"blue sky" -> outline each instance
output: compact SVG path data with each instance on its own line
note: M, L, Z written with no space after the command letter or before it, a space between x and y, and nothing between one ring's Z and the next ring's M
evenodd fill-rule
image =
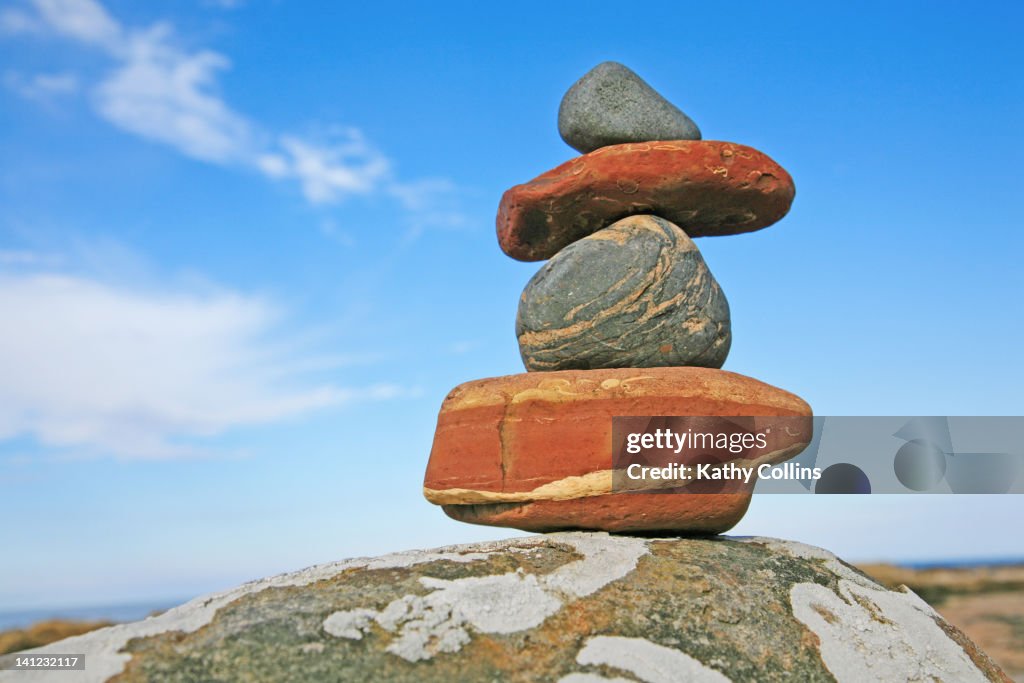
M420 487L438 407L447 390L464 380L523 371L512 329L519 292L539 265L514 262L499 252L493 218L501 192L575 155L558 137L555 122L560 95L585 71L608 58L628 64L695 120L706 136L763 149L793 174L798 193L789 217L760 233L697 242L732 305L734 342L726 367L798 392L822 415L1023 415L1020 165L1023 115L1020 4L886 3L728 3L646 3L632 15L619 3L432 3L422 5L230 1L96 2L92 0L13 0L0 8L0 511L0 609L187 597L255 577L348 556L506 536L509 531L456 524L422 499ZM761 496L736 531L796 538L828 547L854 560L1024 556L1024 543L998 522L1024 515L1021 496L839 497Z

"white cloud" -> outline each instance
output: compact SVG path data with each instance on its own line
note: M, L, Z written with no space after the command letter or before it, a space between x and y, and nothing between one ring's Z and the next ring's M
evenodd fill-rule
M320 233L332 241L343 247L350 248L355 247L357 243L356 238L351 232L341 229L335 221L328 217L320 222L319 227Z
M204 0L204 5L211 6L221 9L228 10L238 9L244 6L246 0Z
M96 104L99 114L113 124L131 133L172 146L187 156L212 163L248 163L253 143L250 125L244 118L232 111L215 92L217 72L229 67L228 59L210 50L184 54L168 45L169 30L162 26L133 36L128 45L127 58L96 90Z
M26 12L18 8L12 7L7 7L0 10L0 33L11 35L37 33L41 31L42 27L39 21Z
M54 266L60 263L60 258L54 255L48 254L41 254L37 252L26 250L0 249L0 266Z
M185 155L207 162L251 164L255 155L252 125L241 115L233 111L217 91L217 74L231 66L226 57L210 50L184 50L176 45L173 30L168 23L158 23L148 28L125 28L94 0L33 0L40 20L61 36L102 49L113 58L117 66L95 89L95 105L100 116L123 130L176 148Z
M112 18L100 4L91 0L34 0L34 4L44 21L58 32L69 37L109 49L114 48L122 38L122 29L118 22Z
M395 182L390 184L388 191L400 201L404 207L412 211L421 211L433 209L439 197L449 194L456 189L451 181L441 178L429 178L408 182Z
M69 73L37 74L30 76L26 76L14 71L7 71L4 75L4 85L27 99L38 101L46 101L59 96L73 94L78 91L79 85L77 77Z
M437 178L427 178L409 182L392 182L386 187L387 192L398 200L408 212L409 217L405 234L403 240L408 243L418 239L427 229L460 230L469 226L469 222L458 206L455 184L445 179Z
M475 340L459 340L449 345L448 349L450 353L458 355L469 353L479 347L479 343Z
M218 76L231 66L227 57L211 50L182 48L169 23L161 22L147 28L124 26L95 0L32 0L37 16L31 16L19 10L7 10L0 17L8 33L38 32L42 27L75 42L104 51L115 63L114 69L96 85L93 95L98 115L126 132L169 146L190 157L201 161L251 169L273 180L296 181L304 197L312 204L336 203L351 195L383 191L394 197L412 212L423 202L413 195L424 195L432 188L395 181L389 160L365 140L357 129L342 129L339 141L310 139L290 133L271 133L232 108L220 93ZM430 185L445 181L426 181Z
M298 181L307 200L314 204L333 202L348 194L364 194L376 189L377 185L389 175L390 165L386 158L367 144L358 131L350 129L345 134L346 140L339 144L316 144L291 136L282 136L280 143L283 153L275 155L264 155L260 160L260 167L269 176L276 179L291 178Z
M357 400L384 400L410 394L405 388L385 384L359 389L303 382L304 371L325 361L306 358L292 345L275 339L282 316L271 303L259 297L223 290L196 291L180 287L148 289L110 284L91 277L37 269L33 272L0 272L0 315L7 333L0 335L0 440L27 434L47 446L122 457L176 457L200 452L193 442L234 428L277 421ZM20 264L35 261L9 251Z

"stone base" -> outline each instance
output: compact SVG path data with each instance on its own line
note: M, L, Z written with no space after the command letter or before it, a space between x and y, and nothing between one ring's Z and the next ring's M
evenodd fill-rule
M1011 681L976 645L909 590L889 591L824 550L777 539L652 539L579 532L521 538L335 562L249 583L220 594L204 596L140 622L113 626L39 648L35 653L85 655L86 672L0 671L0 683L53 682L190 683L197 681L386 681L390 683L491 683L497 681L869 681L937 680L962 682Z
M704 367L657 368L590 370L527 373L474 381L456 387L443 402L424 483L424 494L429 501L443 506L448 515L461 521L539 531L582 529L628 532L715 534L733 527L746 512L753 483L706 493L641 493L613 491L612 418L620 416L766 416L760 425L772 426L771 416L787 417L785 429L774 429L767 451L757 462L780 462L796 456L811 440L811 408L795 395L743 375ZM741 453L735 461L749 464Z

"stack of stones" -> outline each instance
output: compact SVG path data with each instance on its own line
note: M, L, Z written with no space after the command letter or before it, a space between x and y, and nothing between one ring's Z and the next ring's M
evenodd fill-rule
M503 194L497 217L498 242L505 254L522 261L549 260L525 286L515 327L527 373L468 382L453 389L442 404L424 485L425 496L460 521L542 531L571 528L632 532L717 533L732 527L746 512L753 483L726 493L695 495L621 491L613 488L612 418L616 416L784 416L810 419L810 407L797 396L751 378L721 370L732 342L728 301L691 238L735 234L766 228L787 214L796 190L788 173L764 153L740 144L702 140L696 124L625 66L607 61L587 73L564 96L559 113L559 133L581 155ZM776 429L768 462L780 462L797 454L810 439L809 430Z

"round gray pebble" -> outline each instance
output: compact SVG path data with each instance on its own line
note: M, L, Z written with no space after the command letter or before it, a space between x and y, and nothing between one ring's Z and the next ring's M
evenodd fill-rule
M655 216L639 215L625 218L562 249L532 277L521 296L516 323L516 331L524 364L529 371L632 367L695 366L721 368L732 344L728 301L692 240L678 226Z
M608 145L659 140L700 140L701 136L699 129L689 117L663 97L629 68L616 62L604 62L593 68L571 87L563 98L559 110L558 125L563 141L584 154Z

